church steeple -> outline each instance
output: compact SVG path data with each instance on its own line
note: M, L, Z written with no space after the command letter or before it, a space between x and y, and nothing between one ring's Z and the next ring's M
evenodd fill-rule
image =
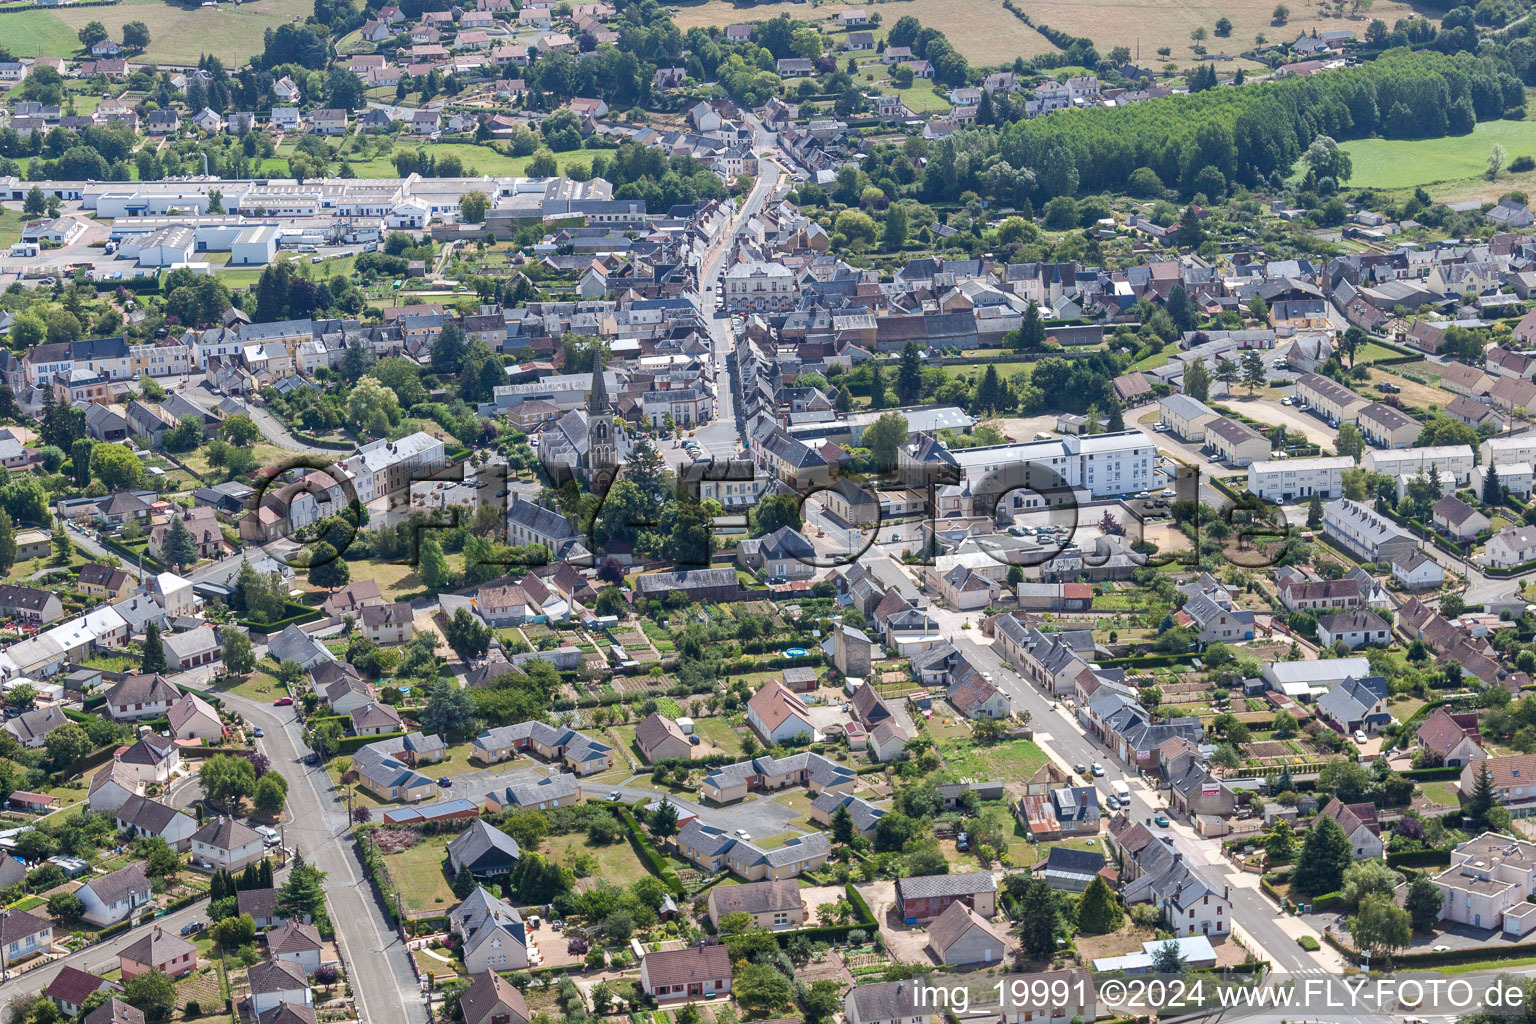
M613 412L607 391L600 343L594 341L593 368L593 378L588 400L588 440L587 469L591 478L595 479L617 466L618 462Z
M594 341L593 366L593 379L589 394L588 412L594 414L608 414L611 410L606 388L601 346L599 342Z

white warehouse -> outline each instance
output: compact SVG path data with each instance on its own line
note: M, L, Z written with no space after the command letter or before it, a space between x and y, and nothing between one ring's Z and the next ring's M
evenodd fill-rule
M230 265L264 265L270 262L275 256L280 238L280 229L273 225L256 225L244 228L231 244L230 250L231 254Z

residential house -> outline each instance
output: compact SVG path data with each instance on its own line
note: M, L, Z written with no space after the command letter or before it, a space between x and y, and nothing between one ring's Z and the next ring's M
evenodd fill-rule
M209 867L234 872L265 857L265 842L263 836L250 827L227 816L221 815L208 822L191 837L190 849L194 864L201 863Z
M663 1004L709 999L727 995L731 992L732 967L728 949L724 945L700 943L683 949L646 952L641 959L641 989L648 996Z
M145 873L143 864L136 862L118 870L88 880L76 893L84 905L83 919L101 928L126 920L135 910L149 903L152 896L151 885Z

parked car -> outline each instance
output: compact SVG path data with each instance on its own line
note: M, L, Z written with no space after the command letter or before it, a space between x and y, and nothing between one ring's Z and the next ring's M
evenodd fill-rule
M1091 772L1094 777L1102 777L1105 773L1102 764L1095 762L1091 765Z
M451 787L453 782L451 777L444 776L438 778L437 783L440 787Z
M199 920L193 920L184 925L180 931L180 935L184 937L201 932L207 928L206 922Z
M273 706L278 707L290 706L294 703L292 697L284 696L273 701Z
M264 731L262 727L258 726L253 727L252 734L255 738L264 738Z
M1160 814L1154 817L1154 822L1157 826L1165 828L1170 827L1170 821L1166 815Z

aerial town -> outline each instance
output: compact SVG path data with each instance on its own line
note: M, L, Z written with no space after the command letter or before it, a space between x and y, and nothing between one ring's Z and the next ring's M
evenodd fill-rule
M956 996L1043 978L1071 995L977 1016L1010 1024L1148 1020L1095 994L1103 979L1179 974L1230 984L1401 971L1458 974L1536 963L1536 124L1526 119L1536 53L1524 0L1424 11L1397 0L1205 5L1165 14L1098 0L1051 26L1031 1L555 2L551 0L25 0L0 7L0 387L0 1021L18 1024L598 1024L959 1024ZM1408 1003L1378 1019L1428 1024Z

